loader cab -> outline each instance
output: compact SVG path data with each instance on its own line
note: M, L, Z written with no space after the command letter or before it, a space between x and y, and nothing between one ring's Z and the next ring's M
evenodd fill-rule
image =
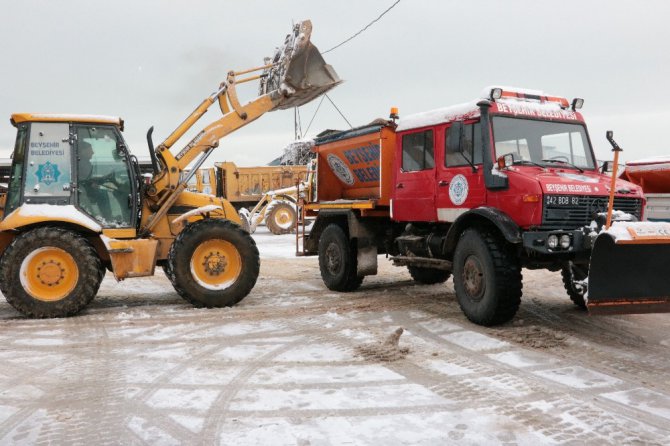
M16 114L12 116L12 122L17 128L17 136L14 150L4 216L8 215L23 204L74 205L77 209L95 220L104 228L135 228L137 224L138 206L137 200L132 198L138 196L138 184L127 148L121 134L122 121L117 118L77 116Z

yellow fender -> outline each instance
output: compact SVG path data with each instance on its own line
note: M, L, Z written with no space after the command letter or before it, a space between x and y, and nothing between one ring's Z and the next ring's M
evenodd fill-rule
M61 222L73 224L84 228L95 233L102 233L101 225L72 205L29 204L23 204L6 217L0 224L0 231L12 230L33 224L49 222Z

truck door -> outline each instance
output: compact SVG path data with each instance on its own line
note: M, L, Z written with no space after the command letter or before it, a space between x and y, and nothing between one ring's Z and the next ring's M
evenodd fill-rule
M452 124L445 130L443 139L439 145L440 149L439 164L436 170L436 182L435 180L437 217L439 221L448 222L453 222L462 214L471 209L485 204L486 196L486 191L482 169L482 157L481 130L479 122L472 122L462 126L463 135L461 139L462 151L453 150L447 142L451 131L457 127ZM474 173L472 165L477 167Z
M434 135L433 129L404 133L396 150L396 159L400 160L400 166L396 170L393 198L391 205L391 216L394 221L436 221L434 186L435 178Z

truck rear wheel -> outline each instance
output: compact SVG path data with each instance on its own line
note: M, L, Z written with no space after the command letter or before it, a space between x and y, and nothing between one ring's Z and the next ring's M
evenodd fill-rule
M513 318L519 308L522 291L522 279L519 261L504 242L488 232L481 232L474 229L468 229L460 237L454 255L454 286L460 307L469 320L479 325L490 326L504 323Z
M352 291L356 289L361 285L363 278L357 275L357 253L355 247L346 235L341 227L336 224L331 224L324 229L319 239L319 244L318 249L320 273L324 283L330 290L344 292Z
M205 219L190 224L179 234L171 246L165 271L178 294L196 307L216 307L233 306L247 296L256 283L260 267L259 253L254 241L241 227L227 220L213 219Z
M586 290L586 286L584 283L588 276L588 267L577 265L572 262L570 262L563 267L561 273L563 282L567 293L574 304L578 307L585 310L586 308L585 296Z
M425 284L434 284L443 283L447 281L451 274L449 271L442 270L431 268L408 266L408 270L413 280L420 283Z
M88 241L76 233L60 228L42 227L19 235L6 250L0 262L0 290L10 304L17 310L27 316L37 318L47 318L71 316L79 312L95 297L104 275L100 260L95 250Z
M277 235L286 234L292 232L295 226L297 215L294 205L286 201L274 201L269 204L265 213L266 217L266 226L273 234Z

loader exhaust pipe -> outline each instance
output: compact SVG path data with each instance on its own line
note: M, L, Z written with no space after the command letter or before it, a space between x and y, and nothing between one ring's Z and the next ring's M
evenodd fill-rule
M309 19L295 24L292 33L287 35L283 45L277 49L273 57L265 60L268 67L262 72L260 86L259 95L270 94L276 105L273 110L287 109L303 105L325 93L342 82L332 67L326 63L318 49L311 42L312 25Z

